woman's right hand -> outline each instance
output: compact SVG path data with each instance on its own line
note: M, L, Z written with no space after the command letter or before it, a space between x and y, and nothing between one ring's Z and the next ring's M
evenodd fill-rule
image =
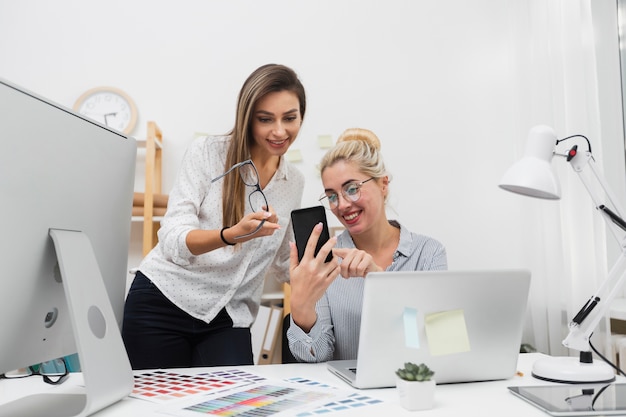
M315 311L315 306L317 302L323 295L328 287L339 274L340 270L338 261L336 257L327 262L324 261L336 243L336 237L330 238L321 248L316 256L314 256L315 248L322 231L322 223L315 226L308 240L302 259L298 262L298 253L295 243L290 242L290 283L291 287L290 306L292 318L299 327L308 333L315 323L317 318Z

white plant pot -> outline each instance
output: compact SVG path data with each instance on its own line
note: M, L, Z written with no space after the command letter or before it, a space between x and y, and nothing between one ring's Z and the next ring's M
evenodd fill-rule
M400 378L396 378L396 385L401 405L406 409L411 411L420 410L424 410L433 408L435 388L436 384L435 380L425 381L421 382L415 381L407 381Z

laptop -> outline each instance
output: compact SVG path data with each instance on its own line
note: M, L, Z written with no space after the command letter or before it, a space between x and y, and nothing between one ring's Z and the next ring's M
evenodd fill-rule
M530 271L518 269L504 270L379 272L368 274L365 280L358 355L357 360L336 360L327 362L327 369L356 388L379 388L395 386L395 371L407 362L424 363L435 372L433 379L439 384L508 379L515 375L530 284Z

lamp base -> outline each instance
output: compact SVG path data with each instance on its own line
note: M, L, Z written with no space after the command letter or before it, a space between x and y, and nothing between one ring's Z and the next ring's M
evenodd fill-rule
M536 378L552 382L574 384L609 383L615 381L615 372L610 366L603 362L585 363L581 362L579 358L573 357L551 357L537 360L533 365L532 375Z

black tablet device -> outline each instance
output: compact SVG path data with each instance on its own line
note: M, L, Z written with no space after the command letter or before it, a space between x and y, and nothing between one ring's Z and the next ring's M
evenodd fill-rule
M611 384L602 384L582 385L578 384L534 386L508 386L509 391L515 395L527 401L540 409L553 416L601 416L626 415L626 384L609 383Z
M329 240L330 236L326 216L326 212L324 206L315 206L311 207L298 209L291 212L291 217L292 225L295 237L295 241L298 251L298 261L302 259L308 240L315 225L321 222L323 225L323 229L318 241L314 254L317 255L321 247ZM332 253L329 254L324 262L329 262L332 258Z

